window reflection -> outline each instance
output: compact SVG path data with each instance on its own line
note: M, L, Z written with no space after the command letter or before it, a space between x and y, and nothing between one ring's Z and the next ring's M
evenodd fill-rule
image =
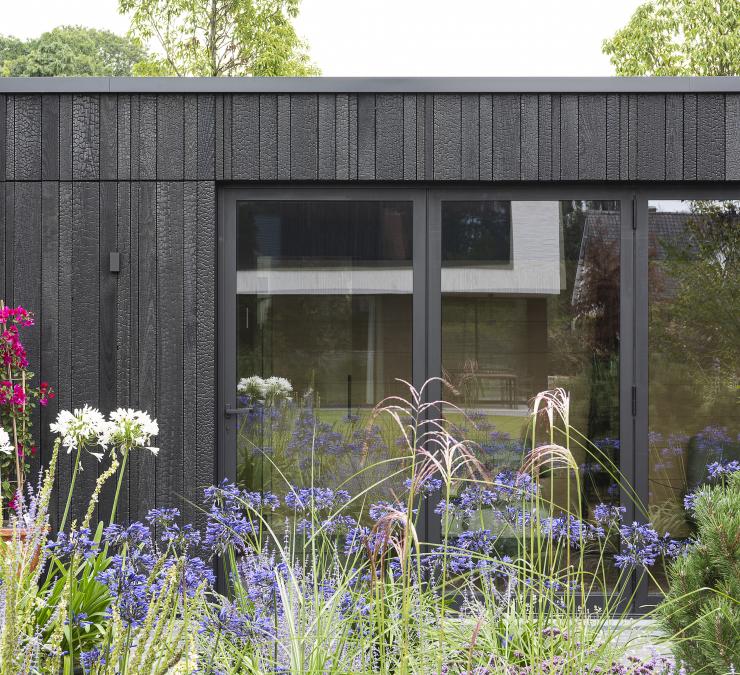
M562 387L571 394L571 424L594 443L593 447L570 444L581 472L580 492L564 478L555 477L545 481L549 499L575 514L579 500L584 517L591 517L596 503L619 503L619 488L609 464L619 467L619 344L620 224L619 202L569 201L513 201L508 206L512 229L501 231L503 248L508 231L511 237L511 259L506 267L449 263L442 270L442 350L443 374L455 389L447 394L464 413L448 410L446 415L460 426L460 434L477 441L479 458L491 473L520 467L531 440L527 414L531 399L542 390ZM442 208L442 242L456 241L453 231L478 214L489 209L478 202L454 201L454 208ZM495 530L497 522L485 524Z
M690 535L692 524L683 506L683 497L706 479L708 463L740 459L740 423L737 406L737 393L740 378L740 203L729 201L654 201L649 204L649 503L650 517L658 530L678 538Z
M396 442L396 432L385 418L370 418L373 406L389 394L406 394L396 378L411 379L412 310L412 203L397 201L244 201L237 206L237 361L240 405L253 407L253 414L241 418L238 452L238 479L251 489L288 490L287 484L337 487L357 472L365 472L354 483L342 486L355 494L402 468L403 451ZM396 457L400 462L367 470L372 464ZM281 390L285 393L272 396L267 389ZM394 481L388 481L383 489L391 489Z

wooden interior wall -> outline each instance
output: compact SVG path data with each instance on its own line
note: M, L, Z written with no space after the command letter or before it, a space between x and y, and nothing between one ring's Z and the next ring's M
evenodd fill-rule
M120 511L132 519L141 518L152 504L180 506L187 516L194 515L186 500L195 500L215 475L216 402L216 275L217 185L224 182L484 182L740 181L740 95L704 94L377 94L41 94L0 96L0 297L36 311L39 322L27 341L32 362L60 393L37 421L42 431L41 461L49 454L48 425L60 407L98 406L105 411L122 405L146 409L159 419L161 453L156 460L144 453L132 458ZM86 459L75 513L79 514L97 474L96 463ZM59 472L62 489L70 479L72 456L63 456ZM109 252L121 253L121 271L109 272ZM101 500L100 515L107 518L113 489Z

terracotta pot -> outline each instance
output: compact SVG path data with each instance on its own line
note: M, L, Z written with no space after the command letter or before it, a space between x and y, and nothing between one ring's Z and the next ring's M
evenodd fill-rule
M6 544L12 543L14 536L14 532L16 532L18 537L21 541L25 541L29 532L26 528L16 528L2 527L0 530L0 541ZM30 564L30 570L34 571L38 564L40 556L40 546L37 546Z

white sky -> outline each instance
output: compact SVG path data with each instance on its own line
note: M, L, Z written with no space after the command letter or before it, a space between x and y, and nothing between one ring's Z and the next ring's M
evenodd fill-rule
M321 68L324 75L369 76L592 76L613 74L608 60L601 52L601 42L626 22L641 0L303 0L302 11L297 23L298 32L310 43L312 58ZM104 28L123 34L129 26L126 18L118 15L116 0L0 0L0 33L29 38L62 23Z

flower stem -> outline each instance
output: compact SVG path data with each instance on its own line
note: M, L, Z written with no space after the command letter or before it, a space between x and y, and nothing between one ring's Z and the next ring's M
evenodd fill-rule
M78 472L80 461L81 452L82 448L78 446L69 490L67 498L64 512L59 529L60 532L63 532L69 512L72 496L74 490L76 478Z
M122 460L115 494L113 502L109 524L113 524L117 509L117 505L124 475L129 451L127 448L122 448Z

